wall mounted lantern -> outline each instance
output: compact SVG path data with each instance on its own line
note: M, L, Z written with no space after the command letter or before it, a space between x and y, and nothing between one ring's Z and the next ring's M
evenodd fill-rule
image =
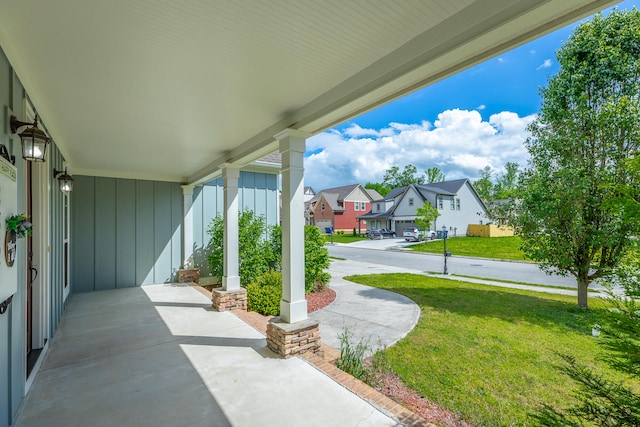
M62 171L57 170L54 168L53 172L54 178L57 178L59 183L59 188L62 193L70 193L73 189L73 178L68 173L66 168Z
M42 130L38 128L38 119L37 114L33 123L19 121L15 116L11 116L10 123L11 132L15 134L20 127L27 126L31 126L18 135L21 137L22 148L22 155L25 160L32 161L45 162L46 149L50 139Z

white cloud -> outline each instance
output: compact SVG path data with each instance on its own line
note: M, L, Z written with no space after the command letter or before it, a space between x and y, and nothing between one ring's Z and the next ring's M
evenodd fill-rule
M420 173L429 167L438 166L449 180L466 177L473 179L478 178L478 170L488 165L497 170L501 170L506 162L516 162L524 166L529 158L523 143L527 136L526 126L533 120L535 116L519 117L516 113L504 112L490 116L489 121L484 121L479 112L455 109L441 112L433 124L427 121L417 124L391 123L383 129L364 129L355 124L341 132L333 129L308 139L307 147L310 153L305 159L305 185L311 185L316 190L355 183L381 182L385 171L395 164L401 168L408 164L414 164Z
M478 106L475 109L478 111L482 111L486 109L486 105L484 104L482 104Z
M535 54L536 52L536 50L530 50L529 53L531 54Z
M544 68L548 68L552 66L552 62L551 59L545 59L543 63L535 69L539 70Z
M500 64L501 63L505 62L505 59L501 57L498 57L497 60Z

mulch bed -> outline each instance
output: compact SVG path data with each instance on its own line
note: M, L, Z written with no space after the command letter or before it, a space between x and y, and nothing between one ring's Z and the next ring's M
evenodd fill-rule
M322 290L310 293L305 296L305 298L307 301L307 308L309 313L316 311L325 307L333 302L336 298L336 294L334 290L328 287L324 287Z

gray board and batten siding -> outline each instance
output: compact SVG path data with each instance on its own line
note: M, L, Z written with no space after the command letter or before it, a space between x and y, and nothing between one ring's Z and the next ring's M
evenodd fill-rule
M192 207L194 228L194 241L193 256L194 266L200 269L200 277L206 277L210 275L207 262L208 246L210 239L207 230L212 219L218 214L222 215L224 208L224 194L222 178L218 178L203 186L195 188L193 194L193 203ZM267 226L279 224L278 178L276 174L256 172L241 171L238 186L238 205L240 210L252 210L256 215L264 217Z
M75 175L72 202L72 276L75 293L137 286L175 281L177 270L182 267L182 239L183 199L181 186L177 183L83 176ZM211 220L223 211L223 182L221 178L194 189L192 207L194 230L194 261L203 277L208 275L207 256L208 235L206 231ZM277 175L242 171L239 180L239 206L264 216L268 225L278 224L278 202Z
M75 176L72 203L72 275L75 293L129 287L172 281L181 264L182 191L179 183L84 176Z

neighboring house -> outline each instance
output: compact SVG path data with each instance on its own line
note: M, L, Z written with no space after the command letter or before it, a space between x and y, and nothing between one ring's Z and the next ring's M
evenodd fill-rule
M414 184L404 187L393 189L386 197L372 202L372 209L367 214L357 217L366 223L368 229L383 228L388 228L394 231L399 235L407 228L416 226L416 210L427 201L437 208L440 214L431 228L437 230L445 226L451 235L468 235L468 224L479 224L486 220L488 216L486 207L468 179L461 179L431 184Z
M311 207L311 200L313 200L316 194L312 187L308 186L304 188L304 209L305 225L309 225L311 224L310 220L310 216L309 214Z
M327 189L320 191L314 198L309 201L309 209L305 216L308 223L318 226L323 232L330 227L336 231L340 230L351 233L354 229L359 233L366 231L366 224L357 218L361 213L370 210L372 200L382 197L374 190L366 189L360 184L353 184L345 186Z

